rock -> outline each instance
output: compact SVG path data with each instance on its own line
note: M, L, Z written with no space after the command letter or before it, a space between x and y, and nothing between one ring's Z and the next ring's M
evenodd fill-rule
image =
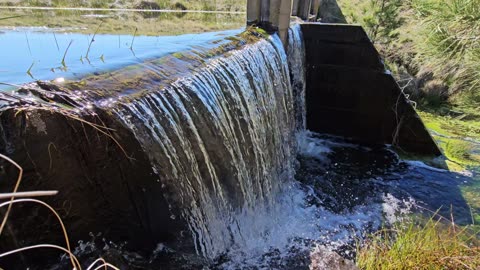
M310 270L360 270L352 261L345 259L335 252L328 249L328 248L322 246L318 246L311 252L310 256L311 262L310 266Z
M137 5L136 4L135 9L153 10L158 10L162 9L159 4L155 2L146 1L142 1Z

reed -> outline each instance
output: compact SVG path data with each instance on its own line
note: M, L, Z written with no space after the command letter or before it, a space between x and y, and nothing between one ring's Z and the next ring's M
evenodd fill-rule
M91 40L90 40L88 48L86 54L85 58L89 59L89 53L92 45L95 40L96 35L97 35L99 30L103 23L103 21L102 21L97 28L93 35Z
M16 18L23 17L23 15L18 15L16 16L12 16L0 18L0 21L3 20L11 19Z
M66 57L69 49L73 42L73 40L71 40L68 45L64 53L61 63L64 68L68 67L67 66L65 60Z

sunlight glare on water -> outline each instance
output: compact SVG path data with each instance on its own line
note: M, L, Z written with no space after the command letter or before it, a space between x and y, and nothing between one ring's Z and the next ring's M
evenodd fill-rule
M57 33L34 28L16 28L14 29L0 29L3 33L0 37L0 74L0 82L17 85L37 80L48 80L63 77L74 79L93 73L99 73L118 68L140 63L146 60L161 57L161 56L191 49L196 45L207 49L220 45L214 42L224 36L239 34L243 29L197 34L189 34L177 36L163 36L159 37L97 34L92 42L93 35L73 33Z

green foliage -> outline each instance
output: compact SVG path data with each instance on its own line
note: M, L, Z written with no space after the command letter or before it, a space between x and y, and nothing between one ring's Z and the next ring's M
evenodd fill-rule
M480 265L480 250L475 233L468 231L468 228L459 228L452 224L447 225L435 220L432 218L424 224L404 223L395 224L392 229L384 229L369 237L358 250L357 255L357 265L362 269L370 270L377 269L479 269Z
M448 169L453 172L464 173L467 171L473 172L473 180L461 184L461 188L462 194L466 202L471 208L472 219L475 220L475 224L480 224L480 144L476 143L480 140L480 113L472 109L468 109L455 107L445 107L439 108L432 112L426 112L418 111L428 129L432 131L432 135L447 158L444 163ZM466 110L463 113L458 111L460 109Z
M377 47L389 63L394 63L413 77L421 74L432 73L433 77L429 79L447 88L445 94L453 104L467 104L471 107L477 107L480 103L480 0L407 0L403 1L393 0L337 0L344 11L348 20L362 25L376 43ZM427 93L431 89L427 89L423 97L434 98L425 102L429 106L444 103L442 95L438 95ZM400 78L402 74L394 74ZM426 89L418 88L421 92Z
M480 103L480 0L411 0L411 6L416 12L417 18L421 19L423 27L421 34L426 35L418 45L418 60L429 66L436 76L444 81L449 85L451 94L463 91L466 95L463 101L475 103Z
M460 164L468 165L473 164L479 164L480 160L477 155L472 154L475 147L474 144L467 141L462 140L458 140L450 139L446 144L445 151L445 155L451 160L456 162Z
M364 24L371 38L374 43L378 41L383 43L388 42L393 38L397 37L398 33L395 31L402 25L402 21L398 15L402 4L402 0L368 0L368 13L363 19Z

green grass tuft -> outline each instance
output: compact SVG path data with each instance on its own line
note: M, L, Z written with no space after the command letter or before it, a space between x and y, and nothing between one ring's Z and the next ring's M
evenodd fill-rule
M432 218L423 224L398 223L390 229L384 229L367 238L362 245L358 247L357 256L357 265L362 269L370 270L377 269L480 269L480 248L475 233L468 230L468 228L460 228L453 225L447 225Z

